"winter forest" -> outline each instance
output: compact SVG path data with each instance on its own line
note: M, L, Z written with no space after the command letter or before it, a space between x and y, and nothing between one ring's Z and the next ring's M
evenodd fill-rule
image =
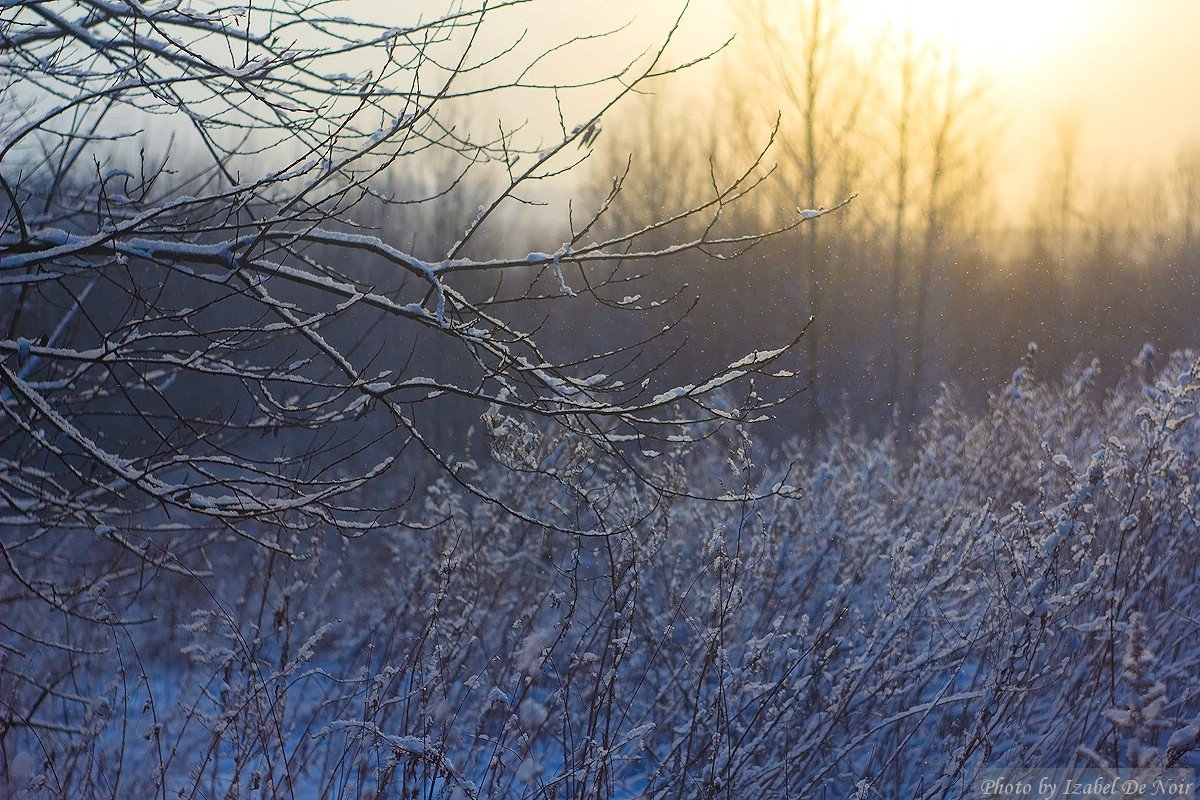
M1074 797L1067 783L1023 793L1015 775L1060 772L1114 784L1090 797L1193 797L1200 756L1200 418L1200 103L1200 7L1183 0L966 3L943 0L684 0L649 3L584 0L3 0L0 16L0 800L494 800L696 800Z

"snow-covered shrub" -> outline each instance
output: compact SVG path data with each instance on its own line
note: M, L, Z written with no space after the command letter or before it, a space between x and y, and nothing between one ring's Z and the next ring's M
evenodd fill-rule
M495 412L484 426L508 468L478 467L475 479L519 509L553 504L569 515L581 486L629 522L626 533L589 537L550 531L459 491L449 475L428 490L413 532L352 538L263 528L255 537L179 535L143 544L132 519L120 547L105 536L45 533L24 541L6 536L0 588L3 791L10 797L618 798L969 797L979 770L991 766L1194 766L1199 571L1194 486L1200 473L1194 357L1177 353L1152 378L1133 372L1109 394L1093 387L1094 364L1051 382L1025 371L981 413L963 408L950 390L937 401L911 445L842 431L811 453L788 445L770 454L737 429L706 445L646 458L655 487L616 472L594 473L587 445L561 433L529 430ZM561 477L557 484L529 476L522 462Z

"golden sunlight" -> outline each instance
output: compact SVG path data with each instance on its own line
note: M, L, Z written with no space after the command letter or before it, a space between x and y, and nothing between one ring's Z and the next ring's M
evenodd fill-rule
M950 52L966 65L998 71L1013 71L1031 66L1067 41L1076 38L1100 12L1099 6L1108 4L1103 0L1008 0L1004 2L976 2L965 0L849 0L845 6L852 19L870 26L901 28L909 26L917 39Z

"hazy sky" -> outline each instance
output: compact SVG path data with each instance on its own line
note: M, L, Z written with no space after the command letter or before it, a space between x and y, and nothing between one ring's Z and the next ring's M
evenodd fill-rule
M905 25L940 49L956 51L963 65L986 73L993 80L1002 144L996 169L1001 197L1010 210L1034 185L1056 144L1058 128L1067 123L1078 129L1080 165L1085 173L1111 180L1140 174L1145 168L1170 164L1181 145L1200 141L1200 0L876 0L841 0L848 28L868 37ZM693 0L687 40L715 42L734 30L727 0ZM628 9L661 27L668 3L627 5ZM590 7L584 0L566 0L562 7Z
M1017 141L1034 141L1062 116L1078 120L1084 159L1102 174L1117 176L1149 166L1168 163L1182 144L1200 140L1200 3L1195 0L1098 0L1085 6L1078 25L1063 32L1059 43L997 74L1007 93ZM1009 156L1016 161L1020 151Z
M993 80L1002 141L997 172L1001 197L1010 211L1033 186L1057 140L1057 129L1066 123L1078 128L1080 165L1087 173L1111 180L1136 175L1146 168L1170 163L1181 144L1200 141L1200 0L1007 0L998 3L975 0L842 0L848 28L868 37L909 24L917 37L957 53L963 65L986 73ZM692 37L711 42L731 31L725 0L693 0Z
M1008 204L1031 188L1061 123L1076 124L1079 132L1081 163L1090 173L1116 178L1171 161L1180 145L1200 140L1200 0L1010 0L1006 2L977 2L973 0L846 0L846 10L853 23L871 28L910 22L915 33L957 51L964 62L993 75L1006 135L998 173L1007 185L1000 187Z
M869 38L892 26L911 25L915 35L958 54L962 64L992 76L1002 146L996 164L1002 199L1012 212L1031 189L1056 145L1056 129L1065 122L1078 127L1080 164L1086 173L1112 178L1137 175L1146 167L1169 164L1181 144L1200 141L1200 0L841 0L848 27ZM615 60L647 45L666 30L681 4L672 0L546 0L506 12L496 21L501 39L527 28L529 48L576 34L593 33L635 18L630 30L609 40L583 45L544 65L554 75L577 68L589 73L610 68ZM735 32L728 0L692 0L678 50L698 50ZM374 0L351 0L349 7L368 16L387 19L400 13L395 5ZM446 9L444 1L422 0L405 10L405 18L422 8L428 13ZM541 109L532 104L526 113L536 117ZM738 46L754 46L743 37ZM702 68L694 79L704 80Z

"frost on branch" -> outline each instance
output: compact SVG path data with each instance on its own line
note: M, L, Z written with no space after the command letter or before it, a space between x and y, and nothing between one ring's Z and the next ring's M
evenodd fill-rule
M0 67L7 102L0 116L3 226L0 230L0 402L6 422L0 468L7 494L5 524L34 531L46 525L123 531L134 516L142 526L191 524L258 537L260 524L359 533L413 523L408 503L432 471L524 520L567 531L601 533L625 527L585 484L566 507L523 509L472 478L470 443L443 430L447 419L472 424L490 409L579 437L606 475L637 481L639 453L667 451L728 419L754 420L799 389L781 369L801 331L785 332L770 353L699 375L673 390L644 352L671 347L679 319L647 337L612 338L582 354L543 339L530 313L544 301L631 308L632 269L693 251L724 258L806 220L802 214L775 231L737 231L720 223L722 213L761 181L762 153L694 204L643 227L597 236L609 211L621 205L622 177L595 208L551 208L537 230L555 230L536 248L497 242L531 194L578 164L578 144L592 142L602 114L644 86L682 68L666 51L675 27L663 31L642 57L586 78L548 85L540 75L583 41L567 37L531 48L518 35L502 60L481 42L514 36L503 24L511 3L458 6L395 25L331 14L335 6L290 5L262 13L241 6L96 2L11 3L3 10ZM580 124L537 133L469 122L482 96L502 104L533 91L579 110ZM734 411L709 397L752 378L760 390ZM568 480L565 470L528 463L552 484Z

